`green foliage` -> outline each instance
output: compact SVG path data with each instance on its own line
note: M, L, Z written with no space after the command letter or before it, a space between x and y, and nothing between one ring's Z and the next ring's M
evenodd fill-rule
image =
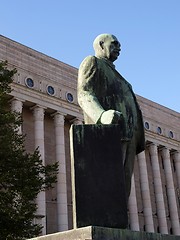
M8 101L7 94L11 92L10 82L12 84L12 79L17 70L7 70L7 62L1 62L0 65L0 240L21 240L37 236L41 231L42 226L33 223L37 207L35 200L39 192L52 187L56 180L58 165L57 163L51 165L43 166L39 150L37 149L31 154L25 151L24 143L25 137L18 133L18 128L22 122L20 114L15 112L11 112L7 109Z

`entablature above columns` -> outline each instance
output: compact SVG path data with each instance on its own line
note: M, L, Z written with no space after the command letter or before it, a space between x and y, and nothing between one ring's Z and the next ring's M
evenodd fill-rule
M145 133L146 145L152 144L152 143L157 145L158 147L162 146L166 146L168 148L173 150L174 149L178 151L180 150L180 141L174 140L176 139L171 139L160 135L154 134L147 132L149 133Z
M60 100L65 102L68 105L78 105L77 98L77 89L73 87L65 86L64 86L58 82L54 84L51 80L47 81L42 78L41 79L39 84L37 85L31 77L24 77L23 83L18 81L11 83L14 94L18 93L22 94L23 93L25 98L28 96L32 96L36 98L43 95L46 99L50 98L52 102Z
M14 98L22 99L20 100L23 102L23 106L25 106L31 108L35 106L36 105L42 106L45 110L45 113L52 114L56 112L60 112L67 116L65 118L71 120L75 118L83 119L83 116L82 111L78 105L76 104L70 103L65 101L61 99L55 99L51 96L46 95L41 93L35 92L31 92L27 90L24 95L24 88L21 88L21 86L17 89L19 90L15 89L11 92L11 96Z
M172 144L167 144L167 142L164 142L164 145L162 141L156 141L156 139L151 139L153 140L146 140L146 146L147 148L151 147L151 149L153 145L155 147L159 150L157 151L160 151L164 149L168 149L171 154L176 153L174 152L178 152L180 151L179 144L176 148L176 145Z

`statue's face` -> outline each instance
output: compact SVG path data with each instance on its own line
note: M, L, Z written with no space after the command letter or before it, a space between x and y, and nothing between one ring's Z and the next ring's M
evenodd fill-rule
M104 40L105 41L101 43L101 46L103 54L104 57L113 62L117 59L119 55L121 50L120 48L121 46L119 42L115 36L109 35L111 36L109 36Z

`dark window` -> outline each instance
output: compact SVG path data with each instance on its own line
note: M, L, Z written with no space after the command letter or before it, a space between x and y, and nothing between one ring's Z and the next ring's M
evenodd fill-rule
M33 88L34 86L34 81L30 78L26 78L25 81L26 86L30 87L28 88Z
M145 124L145 129L149 130L149 124L150 123L146 122L145 122L144 126Z
M172 131L169 131L169 137L172 138L174 137L174 135Z
M157 132L158 134L162 134L162 131L161 127L157 127Z
M52 86L48 86L47 89L47 93L50 95L54 95L55 93L55 91L53 87Z
M66 92L66 99L69 100L67 101L71 103L75 100L74 99L72 94L68 92L67 94Z

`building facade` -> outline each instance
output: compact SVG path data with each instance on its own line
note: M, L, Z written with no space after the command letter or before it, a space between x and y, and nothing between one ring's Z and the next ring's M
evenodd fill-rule
M46 217L39 220L44 227L42 234L52 233L67 230L72 228L72 207L71 184L71 167L70 154L69 131L71 124L83 124L83 118L82 112L77 102L76 90L77 84L77 69L18 43L11 40L3 36L0 36L0 60L7 60L10 68L16 68L17 70L12 86L13 90L9 97L12 110L22 113L23 119L23 123L19 131L26 135L26 140L25 144L27 152L32 152L38 146L44 164L52 163L58 160L59 166L58 181L55 188L39 194L37 199L38 207L37 215ZM180 235L180 114L176 112L140 96L137 96L138 102L141 108L143 114L146 140L146 147L145 151L136 156L135 167L133 176L131 193L128 206L129 220L129 229L137 231L155 232L176 235Z

